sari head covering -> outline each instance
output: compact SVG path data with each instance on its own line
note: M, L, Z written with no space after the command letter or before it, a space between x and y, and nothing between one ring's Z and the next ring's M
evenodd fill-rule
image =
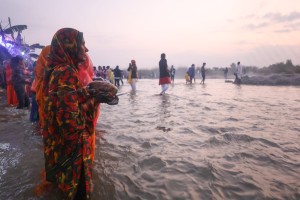
M34 69L35 75L38 80L43 79L44 75L45 68L47 60L47 58L50 52L50 45L48 45L44 47L41 52L36 62L36 67Z
M54 68L60 66L70 66L76 69L78 64L83 61L79 57L81 46L83 39L83 33L78 31L78 30L70 28L62 28L55 33L52 39L50 51L50 53L47 59L47 70L45 74L44 85L45 89L44 87L45 96L48 96L48 85L51 74Z
M70 28L65 28L58 30L53 37L51 44L50 54L48 60L48 66L50 69L53 68L58 65L62 66L63 65L68 65L72 66L77 67L78 63L83 62L78 57L80 50L83 38L83 33L78 31L78 30Z

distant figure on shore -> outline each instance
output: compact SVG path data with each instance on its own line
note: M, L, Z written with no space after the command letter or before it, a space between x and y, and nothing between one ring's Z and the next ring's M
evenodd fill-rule
M206 70L205 69L206 63L204 62L201 68L201 70L202 80L200 84L204 84L206 76Z
M121 82L123 86L124 84L123 79L124 75L124 71L122 70L120 70L121 74L120 78L120 82Z
M13 71L9 60L5 60L7 61L4 61L5 71L6 90L7 102L8 106L17 106L18 104L17 94L16 93L13 86L12 79L12 75Z
M160 95L164 95L169 86L170 82L171 84L170 73L168 67L165 53L162 53L161 56L161 58L159 62L159 73L160 71L159 77L160 75L159 81L159 85L161 85L162 89Z
M111 66L107 66L106 69L106 77L107 81L108 81L113 84L115 84L114 75L114 74L111 68L109 67Z
M173 65L172 64L170 71L171 78L171 82L174 83L174 80L176 71Z
M102 68L102 77L105 81L106 77L106 67L104 65ZM99 69L99 71L100 71L100 70Z
M224 70L224 77L226 81L227 79L228 70L227 66Z
M132 91L136 91L136 83L138 79L138 72L136 64L136 61L135 60L131 60L131 63L129 63L129 66L127 70L129 72L128 77L128 83L131 85Z
M97 69L93 71L97 72L95 73L96 75L96 77L99 77L97 78L102 77L103 79L102 68L101 66L98 66L98 71ZM95 66L95 68L96 68L96 67Z
M115 82L115 86L119 87L120 85L121 73L121 69L120 71L119 66L115 66L117 67L113 70Z
M192 83L193 78L195 83L195 66L196 65L192 64L188 71L190 79L190 84L192 84Z
M237 84L241 84L242 70L242 65L241 67L240 62L237 62L237 66L236 71L234 74L236 78L235 79L234 83Z
M36 99L36 84L37 86L36 82L35 73L36 61L35 63L34 61L33 66L34 73L32 73L31 78L31 89L30 87L31 93L31 103L30 116L30 120L31 122L35 122L39 121L39 115L38 108L39 110L38 105Z
M18 106L15 108L18 109L29 108L29 104L30 104L29 98L25 90L25 86L26 84L30 84L30 81L25 78L25 65L24 60L22 56L16 56L12 58L11 57L12 76L12 83L15 91L17 95L18 102Z
M3 63L0 62L0 88L6 89L4 88L6 87L5 80L5 73L4 70L5 72L5 68L3 64Z

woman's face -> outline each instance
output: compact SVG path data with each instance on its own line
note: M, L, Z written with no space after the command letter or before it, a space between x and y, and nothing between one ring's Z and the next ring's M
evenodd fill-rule
M79 60L82 61L82 62L86 60L87 56L86 57L86 52L88 52L88 50L86 46L85 47L85 42L84 38L82 38L82 42L80 47L79 56Z

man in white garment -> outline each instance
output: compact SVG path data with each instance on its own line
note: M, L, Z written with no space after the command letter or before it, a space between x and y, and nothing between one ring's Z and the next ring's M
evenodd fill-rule
M236 80L234 81L238 84L241 84L242 72L242 65L241 67L240 62L237 62L236 76Z

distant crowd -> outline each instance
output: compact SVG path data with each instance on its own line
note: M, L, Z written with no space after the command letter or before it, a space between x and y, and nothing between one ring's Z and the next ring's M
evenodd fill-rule
M0 86L7 90L7 101L8 105L14 106L18 109L28 108L30 103L29 98L33 96L35 92L35 70L36 62L25 62L22 56L19 55L3 62L2 66L0 66ZM100 81L106 81L111 83L118 87L125 84L124 83L123 79L126 79L131 86L134 92L136 89L136 83L139 78L138 71L135 60L131 60L127 69L128 70L121 70L118 65L113 69L109 66L93 66L92 79ZM160 84L166 83L167 84L174 83L175 79L176 70L173 65L169 68L164 53L161 58L166 61L159 63L160 79L167 77L167 81L164 81L160 80ZM185 76L186 84L191 84L196 83L196 73L195 64L192 64L186 71ZM201 68L197 68L197 73L202 79L200 84L205 84L206 76L206 63L204 62ZM242 67L238 61L235 73L235 78L234 83L241 84ZM227 66L224 70L224 78L227 80L228 70ZM166 90L166 86L163 86L161 94L164 94ZM168 81L169 77L171 81ZM91 63L90 57L89 59Z

